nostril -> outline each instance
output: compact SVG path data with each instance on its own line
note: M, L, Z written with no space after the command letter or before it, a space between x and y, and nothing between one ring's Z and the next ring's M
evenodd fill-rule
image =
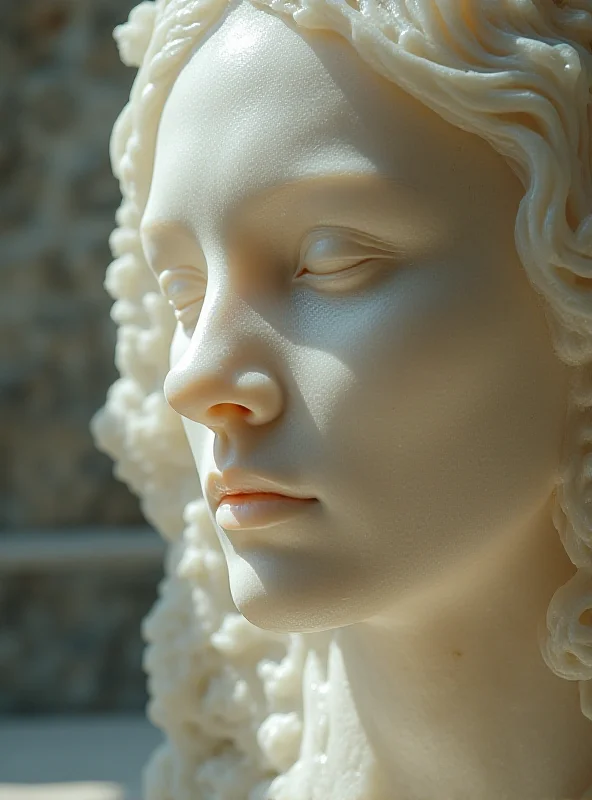
M164 387L165 396L170 406L182 416L210 427L222 427L229 422L242 422L256 426L266 424L280 415L283 404L283 396L279 384L265 372L234 372L227 369L226 374L220 375L220 370L202 370L198 373L194 364L177 364L166 377Z
M244 405L232 403L220 403L210 407L208 414L212 422L218 420L226 420L234 418L238 418L246 420L253 416L253 411Z

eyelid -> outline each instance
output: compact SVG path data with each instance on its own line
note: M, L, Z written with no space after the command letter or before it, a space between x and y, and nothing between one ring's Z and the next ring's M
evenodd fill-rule
M175 317L185 331L187 335L191 335L191 331L195 326L205 294L206 280L196 269L189 267L166 269L158 275L158 282L164 296L173 309ZM186 285L185 289L180 291L177 297L170 290L175 281Z
M379 259L393 259L397 254L396 249L390 245L360 232L343 229L337 231L333 229L317 229L305 237L300 249L299 272L304 265L315 263L323 267L327 267L327 274L331 272L331 267L336 271L345 270L366 261L373 261Z
M163 271L158 278L158 282L162 292L167 299L179 310L181 310L194 302L204 294L205 290L205 281L201 275L194 269L190 267L184 267L176 269L168 269ZM175 292L170 290L174 287L175 283L181 285L186 284L186 288L176 293L179 295L184 295L189 297L190 299L182 305L175 301Z
M186 278L195 281L200 281L205 284L205 279L199 271L193 267L187 266L174 268L167 268L160 273L158 277L158 282L163 289L172 281L181 278Z

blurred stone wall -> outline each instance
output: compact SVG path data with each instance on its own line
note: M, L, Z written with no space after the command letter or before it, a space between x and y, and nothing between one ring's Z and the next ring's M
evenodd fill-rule
M146 682L142 667L143 642L140 633L141 622L154 603L155 589L160 573L158 569L109 574L91 569L66 574L29 572L1 577L0 586L0 713L62 713L142 710L146 703Z
M113 27L125 20L136 0L0 0L0 712L79 711L141 708L145 701L145 681L141 669L141 620L155 600L160 567L111 574L104 570L44 574L42 570L2 573L2 542L33 529L46 535L84 536L85 526L130 526L143 522L136 497L112 477L112 462L94 448L88 425L116 376L113 359L116 332L108 314L111 303L102 286L109 257L108 238L120 198L117 183L111 174L108 153L109 132L128 95L134 72L121 65L112 36Z
M129 93L133 71L121 66L112 36L113 27L125 20L135 0L0 0L0 528L137 523L141 518L136 499L111 476L111 461L96 451L88 429L90 418L102 403L108 386L114 381L114 328L109 317L110 300L101 285L110 259L108 241L119 199L118 186L111 173L108 155L109 132Z

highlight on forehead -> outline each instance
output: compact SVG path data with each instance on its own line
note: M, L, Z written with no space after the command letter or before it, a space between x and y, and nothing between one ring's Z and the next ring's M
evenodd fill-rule
M574 85L573 74L591 74L592 8L586 8L587 0L554 2L527 0L505 0L504 4L474 0L461 4L453 0L388 0L355 0L335 6L323 0L259 0L258 5L301 26L334 32L349 40L364 60L379 73L421 99L448 120L482 136L507 157L528 186L536 169L538 185L556 211L545 216L546 224L556 225L557 255L548 252L549 231L543 233L534 202L527 207L535 216L528 222L524 213L519 221L519 248L531 281L544 294L563 325L581 337L592 337L592 295L568 280L577 261L579 278L584 263L589 274L589 241L592 235L586 223L591 188L590 152L582 152L579 143L590 141L587 114L581 112L587 103L586 80ZM144 62L132 94L133 120L128 113L115 132L113 150L115 169L134 176L128 187L142 208L147 200L150 178L147 160L155 147L154 125L174 81L196 46L200 45L231 7L223 0L160 0L149 14L144 10L119 36L125 52L129 45L138 59L140 38L144 43ZM561 244L567 206L570 210L570 229L577 232L574 260ZM550 163L569 165L570 173L567 183L548 172ZM564 337L557 346L571 349L570 360L579 360L572 337ZM516 107L534 123L528 130L515 115ZM144 147L138 146L140 130ZM559 114L554 106L563 103ZM549 132L545 140L539 132Z

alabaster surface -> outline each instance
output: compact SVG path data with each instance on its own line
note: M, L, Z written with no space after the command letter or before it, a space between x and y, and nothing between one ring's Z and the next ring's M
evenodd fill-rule
M587 2L368 2L236 3L159 0L140 5L117 34L123 59L140 68L129 102L114 130L111 159L124 193L107 281L119 330L117 362L122 375L95 422L95 433L170 544L160 601L145 624L152 718L168 735L146 772L148 800L213 797L223 800L390 800L396 798L583 797L592 785L590 470L590 361L592 357L589 88L592 71L592 6Z

